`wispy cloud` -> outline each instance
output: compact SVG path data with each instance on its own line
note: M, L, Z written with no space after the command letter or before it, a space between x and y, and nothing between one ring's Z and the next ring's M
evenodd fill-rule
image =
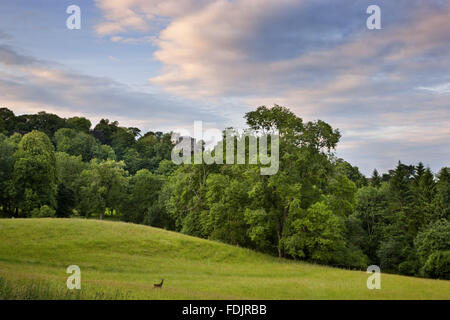
M151 29L152 25L158 25L164 22L165 18L169 18L186 15L207 3L212 1L208 0L140 0L114 1L96 0L96 4L103 12L104 21L96 25L96 32L100 35L110 35L132 31L147 31Z
M10 46L0 45L0 93L0 105L13 108L14 112L23 113L37 112L44 110L57 113L64 116L77 114L86 116L92 119L109 116L123 121L123 124L135 125L139 124L144 129L167 129L174 128L183 124L189 124L198 119L212 122L221 121L221 116L210 110L206 104L201 104L163 94L154 94L136 91L114 80L107 78L89 76L70 70L59 64L40 60L20 54L17 49ZM183 114L182 118L173 117L176 114ZM110 60L117 61L115 57L111 56Z
M119 58L115 57L110 55L109 57L108 55L108 59L114 62L118 62L121 60Z
M422 87L417 87L417 89L428 91L434 93L441 94L446 93L450 93L450 82L448 83L446 83L433 86L426 87L420 86Z
M6 44L0 44L0 62L6 65L27 65L32 64L37 62L37 60L31 57L17 53L13 49L10 45Z

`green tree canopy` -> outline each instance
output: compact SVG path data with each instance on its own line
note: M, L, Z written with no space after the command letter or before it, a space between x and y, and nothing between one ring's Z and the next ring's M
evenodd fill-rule
M24 136L18 145L18 149L15 153L14 178L17 199L22 216L28 216L33 209L46 205L56 208L56 160L53 146L45 133L38 131L33 131Z

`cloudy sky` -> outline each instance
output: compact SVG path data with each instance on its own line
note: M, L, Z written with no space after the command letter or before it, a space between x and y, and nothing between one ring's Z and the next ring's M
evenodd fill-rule
M422 161L434 170L450 164L450 1L442 0L339 0L98 0L94 1L58 0L14 1L0 0L0 105L12 109L16 114L31 113L43 110L64 116L83 115L95 122L102 117L117 120L124 126L137 126L144 130L167 130L183 127L192 128L194 120L202 120L206 125L221 128L228 126L242 127L244 113L260 105L280 104L287 107L306 120L322 119L341 130L342 139L336 153L368 174L375 168L384 171L395 166L398 160L407 163ZM81 30L66 29L66 8L73 3L81 8ZM367 7L373 3L381 7L381 30L366 29Z

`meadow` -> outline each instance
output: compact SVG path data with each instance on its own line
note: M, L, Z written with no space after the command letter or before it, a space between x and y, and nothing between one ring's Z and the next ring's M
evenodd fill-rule
M120 222L79 219L0 219L0 299L219 299L450 299L450 281L426 279L387 274L381 274L381 290L368 290L365 284L369 275L362 271L352 271L278 258L238 247L151 227ZM67 275L66 268L70 265L78 265L81 269L81 290L67 291L66 286ZM153 283L159 282L161 278L165 279L163 289L153 289Z

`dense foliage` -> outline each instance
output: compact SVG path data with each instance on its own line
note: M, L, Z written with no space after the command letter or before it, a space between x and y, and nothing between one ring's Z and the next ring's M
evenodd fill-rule
M271 108L261 107L245 116L249 128L266 132L277 130L280 135L280 168L276 175L260 175L260 164L219 165L187 164L177 166L170 161L172 147L171 133L149 132L142 135L139 129L122 127L116 122L103 119L93 128L89 120L81 117L63 118L43 112L33 115L16 116L7 108L0 108L0 217L104 217L160 227L241 246L284 257L349 268L364 268L371 264L379 265L384 272L450 279L450 168L443 168L436 175L422 165L406 165L399 162L396 168L380 175L377 170L367 179L358 169L342 159L336 158L334 152L341 134L323 121L305 122L286 108L275 106Z

